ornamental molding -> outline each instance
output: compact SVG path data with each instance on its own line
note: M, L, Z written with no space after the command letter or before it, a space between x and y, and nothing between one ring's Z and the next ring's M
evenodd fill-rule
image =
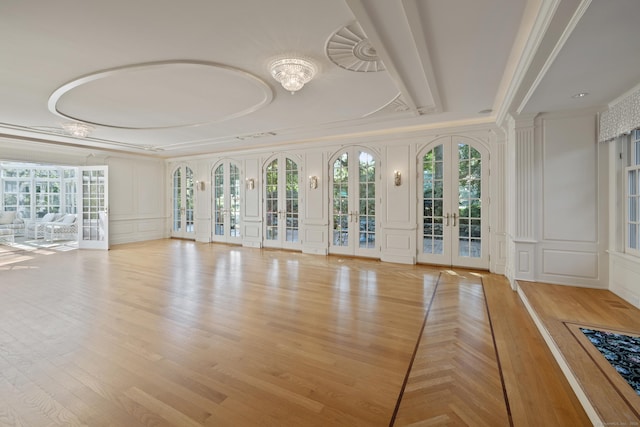
M385 70L385 66L359 24L360 23L354 22L336 31L329 39L326 46L326 53L328 58L338 66L347 70L358 72L376 72Z

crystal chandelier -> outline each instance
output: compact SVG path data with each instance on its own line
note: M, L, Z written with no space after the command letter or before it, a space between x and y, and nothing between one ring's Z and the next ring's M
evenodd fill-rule
M305 59L297 58L285 58L275 60L271 63L269 68L274 79L281 83L282 86L293 94L300 89L314 77L317 71L317 67L311 62Z
M89 125L82 123L74 122L69 123L65 123L61 125L65 132L66 133L71 136L81 138L86 138L90 133L93 129L93 127Z

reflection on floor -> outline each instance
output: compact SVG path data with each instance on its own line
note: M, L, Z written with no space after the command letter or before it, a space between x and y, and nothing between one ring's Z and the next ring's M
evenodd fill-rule
M443 267L386 263L374 260L316 255L166 239L115 246L108 252L33 247L21 241L22 249L6 246L27 261L0 266L0 425L174 425L178 426L247 425L353 426L452 425L489 426L582 426L590 423L518 296L501 275Z

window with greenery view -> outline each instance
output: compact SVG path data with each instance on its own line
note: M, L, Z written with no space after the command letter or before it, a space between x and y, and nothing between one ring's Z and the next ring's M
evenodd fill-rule
M630 139L627 160L627 167L625 168L626 180L626 210L625 227L626 231L625 246L626 252L640 256L640 130L635 130L630 134Z
M47 213L76 213L77 188L75 168L70 168L47 166L37 166L25 164L2 164L0 168L0 199L2 203L1 210L16 211L25 219L35 219L43 217Z

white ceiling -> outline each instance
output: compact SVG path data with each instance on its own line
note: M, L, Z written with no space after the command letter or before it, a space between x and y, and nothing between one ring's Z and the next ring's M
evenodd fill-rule
M640 82L640 27L635 22L640 14L640 0L304 0L164 1L152 0L91 2L76 0L7 0L0 3L0 136L22 138L171 157L366 134L405 128L414 129L501 121L506 112L538 112L602 106ZM384 72L353 72L332 62L326 51L334 33L359 27L384 64ZM284 54L297 54L313 60L319 68L318 76L293 96L270 77L268 62ZM73 121L91 123L94 129L87 139L65 136L61 125ZM591 95L577 100L570 95L587 91ZM355 36L352 44L344 43L347 51L360 40Z

